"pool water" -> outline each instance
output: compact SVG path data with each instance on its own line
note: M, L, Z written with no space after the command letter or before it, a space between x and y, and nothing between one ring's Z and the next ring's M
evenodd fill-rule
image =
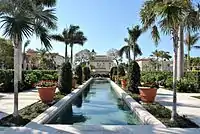
M111 87L109 83L103 83L95 82L95 81L83 91L83 93L79 96L57 116L52 120L48 123L51 124L68 124L95 125L133 125L140 124L140 123L136 115L131 111L130 110L124 101L120 100L117 96L115 92Z

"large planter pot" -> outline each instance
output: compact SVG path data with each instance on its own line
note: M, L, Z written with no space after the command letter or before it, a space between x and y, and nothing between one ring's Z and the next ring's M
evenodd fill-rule
M37 87L39 94L39 96L42 102L47 103L49 103L53 101L55 93L56 87Z
M127 85L127 81L123 79L121 81L121 85L123 89L125 89Z
M77 80L73 78L72 81L72 88L76 88L76 86Z
M156 94L157 94L157 88L145 87L139 87L140 96L142 101L147 103L151 103L154 102Z

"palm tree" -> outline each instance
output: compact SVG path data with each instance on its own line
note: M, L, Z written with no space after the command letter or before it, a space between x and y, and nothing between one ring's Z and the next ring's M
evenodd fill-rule
M169 60L173 57L168 53L170 52L164 51L161 50L160 52L160 56L162 64L161 67L162 65L162 71L163 69L163 65L164 67L163 63L164 61Z
M83 32L79 30L79 26L77 26L77 28L70 40L71 54L71 64L73 64L73 48L74 44L78 44L82 46L83 46L83 45L87 40L87 38L85 37Z
M52 47L50 43L50 37L49 37L47 28L53 29L56 28L55 21L56 23L57 18L54 14L54 9L46 6L45 5L51 0L45 1L44 5L43 4L44 1L39 1L42 2L38 5L36 1L30 0L24 0L26 1L18 0L1 0L0 3L0 10L1 28L4 28L3 34L4 36L8 36L12 41L14 46L14 111L13 116L16 117L18 116L18 82L20 81L21 75L22 66L20 65L22 61L22 42L24 37L29 38L34 34L38 37L40 38L41 42L46 48L51 49Z
M142 55L142 52L138 44L137 43L138 38L139 38L142 33L142 29L140 29L140 28L137 24L134 28L133 26L133 29L129 29L128 27L129 39L125 38L125 42L128 44L124 46L119 50L119 55L121 58L123 54L126 53L126 56L129 60L129 64L131 59L130 53L131 49L133 53L133 60L135 60L135 59L138 55Z
M185 39L185 44L187 47L187 67L190 71L190 52L192 48L200 49L200 46L195 46L195 45L198 41L200 38L199 34L197 33L193 35L189 34L191 33L189 31Z
M57 41L59 41L65 43L65 62L69 61L68 60L68 52L67 48L69 44L71 48L71 64L73 60L73 45L75 44L79 44L83 45L86 40L87 40L85 36L84 38L83 32L79 30L81 28L78 26L70 25L69 28L65 28L62 33L62 35L60 34L52 35L51 38Z
M26 49L30 43L30 40L28 40L24 43L23 48L23 57L22 61L23 69L26 69L24 67L24 63L26 56L26 51L25 53Z
M196 11L192 4L190 0L169 0L165 1L161 0L147 0L146 2L145 0L143 7L142 7L140 12L141 20L142 21L144 30L146 30L152 27L152 37L157 45L160 38L159 33L157 26L158 25L161 29L161 31L168 35L170 34L172 35L174 50L174 54L173 75L173 104L172 115L172 119L173 121L176 115L176 91L177 71L177 53L179 37L178 31L181 31L180 26L183 26L184 29L191 30L195 31L195 30L199 29L200 25L199 22L199 12L200 11ZM198 10L200 9L198 6Z
M155 50L155 51L151 53L153 54L149 56L154 57L156 57L156 63L157 65L156 70L159 71L159 59L161 56L161 51Z

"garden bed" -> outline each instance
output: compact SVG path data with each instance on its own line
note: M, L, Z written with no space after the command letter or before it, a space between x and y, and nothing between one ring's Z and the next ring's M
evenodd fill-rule
M178 115L175 120L176 121L172 121L170 120L171 118L171 110L168 109L156 102L152 104L141 104L146 110L159 120L165 125L168 127L181 128L198 128L200 127L188 119L184 117ZM127 90L125 90L133 99L140 103L140 98L138 94L134 94Z
M54 101L55 99L54 103L50 105L42 103L43 102L39 101L20 110L19 111L19 116L17 121L17 119L12 116L14 115L10 115L1 119L0 122L0 126L23 126L30 122L31 120L35 118L42 113L51 106L53 105L65 96L66 95L59 94L61 93L56 93L55 97Z

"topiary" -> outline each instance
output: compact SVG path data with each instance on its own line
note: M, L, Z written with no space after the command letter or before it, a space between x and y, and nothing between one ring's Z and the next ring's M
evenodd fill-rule
M67 94L71 93L72 85L72 75L71 64L68 62L64 63L63 62L61 69L59 80L58 85L58 87L61 93Z
M91 75L90 72L91 74L90 69L89 67L85 67L83 68L84 80L87 81L90 77Z
M138 87L140 84L140 79L141 75L140 72L140 68L137 62L136 61L132 61L129 66L128 73L128 88L131 92L139 94L139 90Z
M77 80L77 84L81 85L82 83L82 69L81 65L78 65L75 70L75 74L77 75L78 79Z
M119 65L117 69L118 76L120 77L125 76L125 72L124 67L123 65Z
M111 80L114 80L113 76L116 75L117 75L117 67L112 67L110 71L110 76Z

